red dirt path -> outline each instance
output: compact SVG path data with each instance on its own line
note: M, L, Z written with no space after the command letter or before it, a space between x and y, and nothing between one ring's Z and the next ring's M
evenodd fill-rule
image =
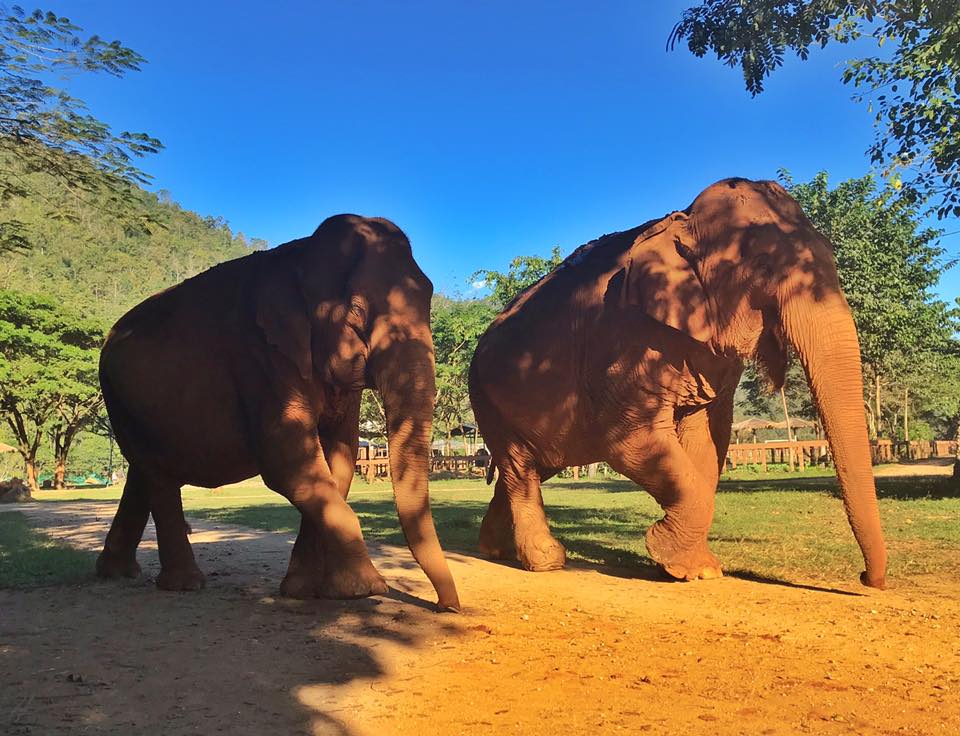
M312 734L414 736L460 734L960 734L960 583L921 579L879 594L844 580L831 589L788 582L754 582L732 578L691 584L673 584L583 568L537 575L465 556L450 555L466 610L462 616L433 614L416 597L431 599L432 591L404 549L374 547L374 561L397 591L389 598L349 602L290 602L274 597L292 541L291 536L194 521L193 545L210 581L202 594L174 594L157 591L147 578L158 570L150 542L140 554L146 576L137 581L0 592L0 733L7 734ZM98 549L113 513L112 504L32 504L28 511L48 532L82 548Z

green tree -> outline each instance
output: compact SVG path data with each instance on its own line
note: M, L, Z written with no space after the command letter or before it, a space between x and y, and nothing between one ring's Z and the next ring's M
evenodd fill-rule
M361 435L371 438L385 440L387 435L385 410L381 398L375 390L367 389L362 392L361 400L360 421Z
M23 461L28 483L32 491L37 491L37 455L45 433L51 433L56 441L58 477L62 480L66 459L76 434L99 410L101 403L97 375L98 355L104 332L97 323L85 320L63 309L50 300L0 289L0 417L11 431Z
M433 300L431 321L436 356L437 376L437 392L435 408L435 418L449 445L451 429L472 419L468 387L469 366L479 338L495 316L497 310L489 300L456 300L438 294Z
M16 6L0 5L0 155L0 201L39 196L25 173L44 172L57 178L79 198L95 193L116 214L127 214L127 225L143 224L136 216L137 191L130 186L149 179L133 162L136 158L160 150L161 142L143 133L113 132L109 125L90 114L83 102L49 83L51 79L66 79L70 74L102 72L116 76L139 70L145 59L118 41L107 42L95 35L84 38L82 29L54 13L37 10L28 13ZM0 250L22 250L30 244L30 231L21 220L0 220ZM70 211L51 206L48 216L59 218L70 217Z
M746 417L755 417L783 421L784 414L780 392L771 390L768 379L751 366L747 366L741 381L737 397L737 413ZM818 422L819 417L812 399L803 370L798 361L791 361L784 381L783 390L790 419L799 418Z
M807 60L811 48L834 43L844 44L867 38L893 52L849 61L841 79L858 89L855 99L868 101L875 114L876 135L869 154L898 187L902 181L919 202L937 198L937 216L960 215L960 29L960 5L954 0L708 0L685 11L667 41L670 48L683 41L698 58L712 51L725 65L741 68L747 89L753 96L762 92L765 79L781 65L788 50Z
M265 241L234 235L224 221L183 210L162 191L158 196L138 188L131 189L137 199L125 215L112 212L108 196L97 192L80 199L57 177L41 172L27 173L20 169L25 180L39 196L0 202L0 220L18 220L29 229L35 247L18 255L0 256L0 284L25 293L55 294L65 307L109 325L137 302L218 263L266 247ZM55 220L46 215L50 207L71 212L71 218ZM130 216L151 223L144 229L127 227ZM0 168L4 160L0 154Z
M831 189L825 171L806 183L796 183L783 171L782 180L817 228L833 243L839 276L857 326L866 383L871 396L866 405L873 436L879 436L884 426L883 387L908 374L904 367L928 365L957 348L955 338L958 328L958 311L936 297L933 290L952 263L943 261L944 251L938 244L939 231L924 227L914 199L890 188L879 189L871 176L845 181Z
M521 292L538 281L562 263L559 247L554 247L549 257L545 258L538 256L518 256L511 261L507 272L501 272L490 270L480 270L471 275L471 281L482 280L491 291L491 298L501 310Z

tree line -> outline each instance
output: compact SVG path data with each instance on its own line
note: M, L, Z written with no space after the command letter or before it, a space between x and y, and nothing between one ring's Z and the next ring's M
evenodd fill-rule
M86 449L74 465L84 472L104 470L110 438L97 380L98 349L110 324L143 298L226 259L242 256L267 244L233 233L223 221L185 211L165 196L138 190L135 195L147 227L132 230L107 207L89 196L80 202L52 176L36 172L25 175L44 200L18 199L0 205L0 216L16 216L31 239L30 249L0 257L4 288L0 295L0 441L17 448L29 484L37 487L42 472L52 472L52 486L63 486L73 450ZM923 439L956 435L960 421L960 309L937 298L934 289L951 263L937 241L941 232L926 226L919 207L907 195L868 176L832 185L826 172L800 183L783 171L780 178L820 230L834 245L839 275L859 332L865 384L864 406L872 437ZM473 422L467 386L468 367L478 340L495 315L519 293L562 263L562 251L555 247L548 256L525 255L514 258L503 271L481 269L469 279L485 283L482 295L467 298L438 294L433 301L432 320L437 369L435 436L448 447L456 429ZM784 401L790 416L818 420L800 365L794 362L781 395L771 394L755 370L748 369L737 395L737 417L782 418ZM364 395L362 419L366 436L383 437L383 408L374 392ZM49 206L70 207L74 216L53 221L47 216Z
M144 132L114 131L67 91L49 83L89 72L119 76L139 70L146 60L121 43L86 35L71 21L52 12L0 6L0 441L15 447L31 486L37 485L41 471L53 467L53 485L63 485L71 460L85 471L103 469L111 442L96 379L97 354L108 325L141 299L218 263L267 245L232 232L223 220L183 210L168 195L144 190L151 178L137 167L137 158L159 151L163 144ZM821 232L834 243L839 274L860 335L865 387L864 404L872 436L920 438L960 433L960 353L958 308L936 298L934 289L951 263L939 243L941 232L924 225L926 214L960 215L958 40L960 13L955 2L874 0L855 2L768 0L706 0L683 13L668 42L683 42L699 57L710 51L728 65L741 67L748 92L758 95L789 49L806 59L811 47L869 38L893 48L891 55L852 60L842 75L875 110L876 140L868 153L880 174L832 184L825 172L804 183L781 171L781 178ZM524 255L514 258L504 271L482 270L470 278L487 284L482 297L435 296L432 317L437 363L436 434L449 442L453 429L471 421L466 372L478 339L494 316L521 291L561 263L559 247L548 256ZM817 418L804 379L794 363L781 396L771 395L755 372L748 370L737 394L737 415L776 417L783 409L795 416ZM383 407L370 390L364 396L362 419L367 435L382 434Z

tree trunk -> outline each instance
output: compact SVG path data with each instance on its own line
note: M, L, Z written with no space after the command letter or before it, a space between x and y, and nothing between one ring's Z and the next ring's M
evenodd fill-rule
M590 463L588 466L587 476L591 479L596 478L597 475L598 463Z
M956 418L956 428L954 438L956 446L955 456L953 470L953 478L956 484L960 485L960 413Z
M72 447L72 443L80 426L79 424L68 424L65 429L54 432L53 437L55 465L53 488L60 490L65 489L65 474L68 456Z
M39 487L37 475L37 467L35 455L24 455L24 467L27 484L32 495L39 491Z
M881 435L881 379L879 373L875 372L874 376L875 390L875 404L874 408L876 429L876 438L879 439Z
M784 387L781 387L780 392L782 403L782 410L784 415L788 438L788 442L793 442L794 438L790 422L790 417L788 411ZM794 468L794 454L792 446L789 451L789 468L792 472Z
M909 426L909 390L905 386L904 391L904 409L903 420L904 438L907 443L910 443Z

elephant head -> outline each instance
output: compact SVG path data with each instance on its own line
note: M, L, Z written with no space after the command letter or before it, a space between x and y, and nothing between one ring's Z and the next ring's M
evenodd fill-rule
M712 346L714 352L758 362L777 388L783 383L790 345L801 360L832 450L848 519L865 560L864 585L881 588L885 586L886 549L881 529L862 396L862 375L858 340L850 309L841 291L830 242L818 232L784 188L775 183L730 178L707 188L686 210L672 214L638 238L630 253L627 280L638 283L628 291L654 318Z
M400 229L385 219L340 215L325 220L312 236L282 246L287 264L276 269L277 278L264 280L258 299L257 320L268 340L295 365L302 380L348 392L372 387L380 393L385 409L393 486L400 523L410 550L437 590L441 607L459 609L456 589L435 531L428 495L429 454L435 393L434 351L430 326L431 283L414 261L409 241Z

